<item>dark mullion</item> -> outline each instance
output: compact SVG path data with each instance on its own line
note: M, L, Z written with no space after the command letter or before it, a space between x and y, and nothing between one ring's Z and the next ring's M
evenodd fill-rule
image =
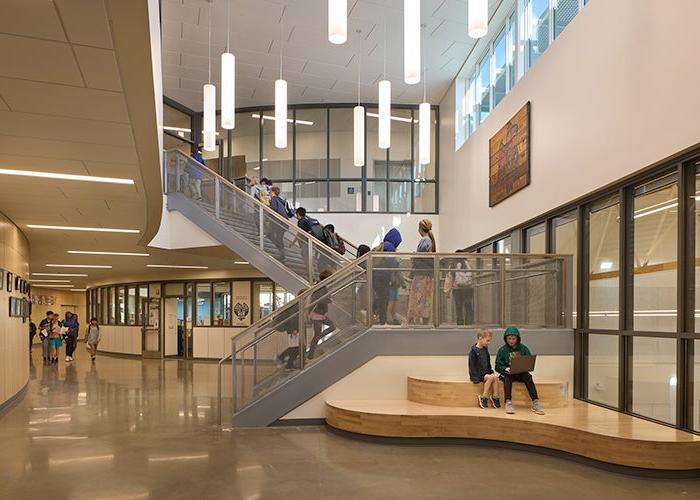
M633 187L631 186L619 190L619 308L620 312L619 319L619 330L624 331L632 330L634 323L633 296L634 279L633 275L634 265L634 196ZM632 408L632 372L633 340L631 336L621 336L619 340L619 354L618 393L620 410L630 412Z
M589 270L590 266L589 231L589 207L579 206L577 210L577 284L578 292L576 300L576 306L577 314L575 328L579 330L588 329L589 289ZM574 397L579 399L588 398L588 333L578 333L575 337L574 370Z
M327 192L327 203L328 211L330 211L330 147L330 108L326 108L326 166Z
M677 169L678 191L677 277L677 332L689 332L694 331L695 313L695 224L695 172L694 163L688 165L679 164ZM676 421L677 427L688 428L692 426L692 418L693 384L691 379L693 370L690 364L690 357L693 341L678 337L677 342L677 350Z
M233 136L233 129L229 129L227 132L227 147L226 168L225 170L226 174L224 177L233 183L233 168L232 164L233 152L232 142Z
M435 192L435 213L439 215L439 167L439 159L440 129L438 125L440 123L439 112L439 107L435 105L434 109L435 115L435 120L433 124L432 124L435 130L435 135L434 148L435 153L434 157L436 189Z

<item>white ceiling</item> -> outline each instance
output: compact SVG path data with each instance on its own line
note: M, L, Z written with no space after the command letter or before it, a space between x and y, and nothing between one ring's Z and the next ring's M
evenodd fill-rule
M237 67L236 101L239 107L273 104L274 98L274 81L279 75L280 40L283 39L283 77L288 81L289 103L350 102L357 100L358 53L361 55L363 101L376 102L376 84L382 77L384 56L383 43L385 22L387 37L386 64L395 102L411 104L422 102L423 84L409 85L403 84L403 0L348 0L348 41L343 45L333 45L327 39L327 0L162 0L162 38L164 91L166 95L195 110L202 110L202 85L208 81L208 27L210 7L212 20L212 81L220 81L220 54L225 50L227 35L227 8L231 9L231 51L236 55ZM428 99L435 104L441 100L476 42L467 35L467 0L421 0L422 22L425 26L423 53L426 63ZM490 16L503 0L489 0Z
M150 250L151 258L105 257L67 254L67 250L144 252L139 246L140 234L114 234L37 230L26 228L27 224L128 228L144 232L146 225L146 200L130 115L122 88L122 78L112 40L107 10L103 0L1 0L0 5L0 168L20 169L135 179L135 185L113 185L7 176L0 176L0 210L19 226L29 238L31 253L30 265L32 272L88 273L89 278L77 278L72 282L79 288L100 279L145 273L147 263L203 265L224 269L230 266L232 255L221 249L213 249L209 252L190 253ZM45 264L106 264L115 266L110 270L49 269Z

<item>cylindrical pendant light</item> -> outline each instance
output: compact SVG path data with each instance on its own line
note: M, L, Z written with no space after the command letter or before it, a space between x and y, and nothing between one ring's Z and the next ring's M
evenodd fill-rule
M208 83L203 86L203 148L207 151L216 151L216 90L213 84Z
M469 0L468 7L468 33L471 38L480 38L486 35L488 31L488 0Z
M420 0L404 0L404 81L408 84L415 84L420 82L421 55L420 14Z
M378 144L379 148L384 149L390 148L391 130L391 83L387 80L381 80L378 85L378 95L379 99L378 104Z
M347 39L347 0L328 0L328 38L331 43L336 44L344 44Z
M359 105L354 108L353 123L354 121L354 166L361 167L364 165L365 141L365 110L364 106Z
M230 51L230 0L227 1L227 39L226 50L221 56L221 127L224 129L235 129L235 56Z
M422 165L430 163L431 151L430 152L431 145L430 128L431 124L430 115L431 114L430 103L424 102L419 105L419 163Z
M221 127L224 129L235 129L235 56L227 52L222 54L221 59Z
M215 87L211 82L211 5L209 11L209 55L208 59L209 63L209 78L208 83L203 86L203 148L207 151L216 151L216 91Z
M282 149L287 147L287 81L278 78L275 83L275 147Z

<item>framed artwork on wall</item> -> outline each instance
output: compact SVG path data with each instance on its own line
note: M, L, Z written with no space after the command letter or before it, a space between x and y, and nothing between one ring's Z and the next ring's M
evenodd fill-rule
M6 275L6 288L7 292L12 292L13 279L13 275L11 272L7 272Z
M494 206L526 187L530 184L530 102L528 102L489 140L489 208Z
M17 291L19 291L21 286L21 277L19 276L15 276L14 283L14 289Z
M6 272L2 269L0 269L0 291L3 291L5 282L4 281L4 272Z

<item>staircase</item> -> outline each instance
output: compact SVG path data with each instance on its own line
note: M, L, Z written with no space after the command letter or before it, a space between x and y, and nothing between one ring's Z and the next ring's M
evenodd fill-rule
M271 424L376 356L385 355L451 355L464 353L479 327L497 328L516 323L520 327L562 333L571 333L571 257L550 255L391 254L372 252L350 263L285 306L232 338L232 423L236 426L263 426ZM429 318L417 319L410 324L391 326L379 324L378 309L387 306L380 298L388 292L388 283L399 275L416 286L426 278L434 290ZM446 280L463 267L467 260L473 294L473 316L469 325L456 326L452 297L443 291ZM402 316L407 316L408 294L400 292L397 311ZM327 316L333 324L324 324L316 314L319 304L328 304ZM550 344L560 335L547 335Z
M303 288L308 288L317 281L319 273L324 270L336 271L350 262L348 257L341 255L297 227L295 219L288 220L278 214L200 163L177 150L165 151L165 177L164 182L168 210L176 210L213 238L224 245L286 289L294 293ZM347 242L349 248L355 247Z

